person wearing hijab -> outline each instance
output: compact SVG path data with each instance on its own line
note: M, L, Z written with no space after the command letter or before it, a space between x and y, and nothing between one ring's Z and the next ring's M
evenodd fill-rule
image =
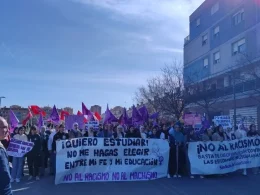
M125 133L122 131L124 130L123 126L119 125L118 125L116 129L116 131L117 132L113 133L113 138L116 139L125 138Z
M75 122L73 125L73 129L69 131L68 135L69 133L69 139L77 138L82 137L82 134L80 130L79 131L79 127L78 123Z
M140 126L139 130L140 128L140 132L141 138L146 139L147 137L147 133L146 135L144 126Z
M181 130L181 128L179 124L175 124L174 128L172 127L169 131L170 152L169 165L169 173L168 178L172 176L172 174L175 178L180 177L183 172L183 165L185 165L185 147L184 142L185 140L184 135Z
M34 126L32 126L30 130L30 134L28 137L28 141L34 143L34 145L32 149L27 155L27 160L29 171L29 176L28 180L30 180L34 178L36 178L36 180L40 180L39 175L40 160L41 148L41 140L40 136L37 132L37 128Z
M233 129L229 127L226 129L225 136L226 136L225 140L232 141L230 140L235 140L235 138L236 140L235 131L231 130Z
M9 165L7 153L5 148L1 142L7 138L9 129L8 128L8 124L6 120L4 118L0 117L0 194L3 195L12 195L11 182L11 178Z
M84 135L84 137L96 137L95 133L94 128L91 124L88 128L88 129Z

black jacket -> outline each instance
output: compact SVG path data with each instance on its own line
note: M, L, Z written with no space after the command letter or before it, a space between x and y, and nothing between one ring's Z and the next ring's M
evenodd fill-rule
M28 134L28 140L29 142L33 142L34 144L33 148L32 149L28 154L29 155L40 155L42 146L41 138L39 134L35 134L35 135L30 134L29 136Z
M141 137L140 133L136 132L131 133L130 131L126 133L125 137L128 138L141 138Z
M41 140L41 151L47 153L48 151L48 146L49 134L45 133L44 134L40 134Z
M61 140L65 140L69 139L69 137L68 133L64 133L63 131L63 133L60 132L56 133L53 139L52 148L53 153L55 151L56 153L56 141Z

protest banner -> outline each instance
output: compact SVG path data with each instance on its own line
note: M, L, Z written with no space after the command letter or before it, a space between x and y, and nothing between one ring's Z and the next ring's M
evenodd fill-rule
M197 114L185 114L183 120L184 120L184 124L186 125L190 125L194 127L196 124L201 124L201 115Z
M167 176L169 155L169 145L167 141L158 139L127 139L97 138L77 138L77 139L57 141L57 156L55 184L64 183L87 182L125 181L152 180Z
M248 168L259 167L260 165L260 137L256 137L254 138L249 138L238 140L219 142L195 142L189 143L188 153L191 167L191 173L194 174L206 175L215 174L223 174L236 171L236 170Z
M27 153L32 150L32 149L34 145L34 143L25 141L17 140L12 138L10 141L9 145L7 149L7 153L9 156L18 157L22 157Z
M232 127L231 122L230 116L214 116L213 122L214 120L214 122L217 126L220 125L224 128L223 129L231 128Z
M80 129L84 129L85 128L84 119L84 115L67 115L69 116L65 116L65 128L66 130L70 130L73 129L73 125L75 122L78 123Z
M93 127L95 131L96 129L96 131L99 130L99 121L88 121L86 124L85 128L86 132L89 128L89 127Z

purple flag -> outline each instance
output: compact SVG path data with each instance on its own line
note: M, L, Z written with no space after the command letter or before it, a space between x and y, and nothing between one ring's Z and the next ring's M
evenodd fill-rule
M55 104L52 111L52 112L50 116L50 120L55 123L59 123L60 119L59 114L57 110Z
M38 121L38 126L39 130L43 125L44 127L44 123L42 114L40 114Z
M122 119L121 123L125 125L131 125L132 124L132 120L130 120L127 114L126 108L123 109Z
M82 103L82 113L83 115L87 115L87 117L88 121L92 121L95 120L95 119L92 112L89 110L87 108L83 102Z
M157 119L159 116L159 112L155 112L157 113L153 113L150 117L150 119Z
M107 106L107 110L106 110L104 119L103 123L105 124L113 122L118 122L118 120L109 109L108 104Z
M9 116L11 128L12 131L15 127L17 127L19 123L19 121L12 110L10 108L9 114Z
M147 122L149 119L149 114L147 109L146 106L142 106L144 107L139 108L139 110L138 110L141 115L144 122Z
M138 111L134 105L133 104L132 119L132 124L135 125L139 125L143 123L143 120L141 115Z

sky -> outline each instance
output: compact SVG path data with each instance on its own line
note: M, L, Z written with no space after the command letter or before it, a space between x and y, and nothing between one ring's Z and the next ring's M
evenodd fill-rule
M162 67L166 64L170 64L175 60L182 60L184 39L189 33L189 16L204 0L36 0L1 0L0 5L0 90L0 97L5 95L6 99L2 99L2 106L19 105L25 107L30 105L51 106L55 104L58 108L73 107L75 112L81 108L81 102L85 103L87 107L97 104L102 106L103 113L108 103L110 107L119 106L131 107L135 102L134 98L136 90L147 83L147 79L159 75Z

